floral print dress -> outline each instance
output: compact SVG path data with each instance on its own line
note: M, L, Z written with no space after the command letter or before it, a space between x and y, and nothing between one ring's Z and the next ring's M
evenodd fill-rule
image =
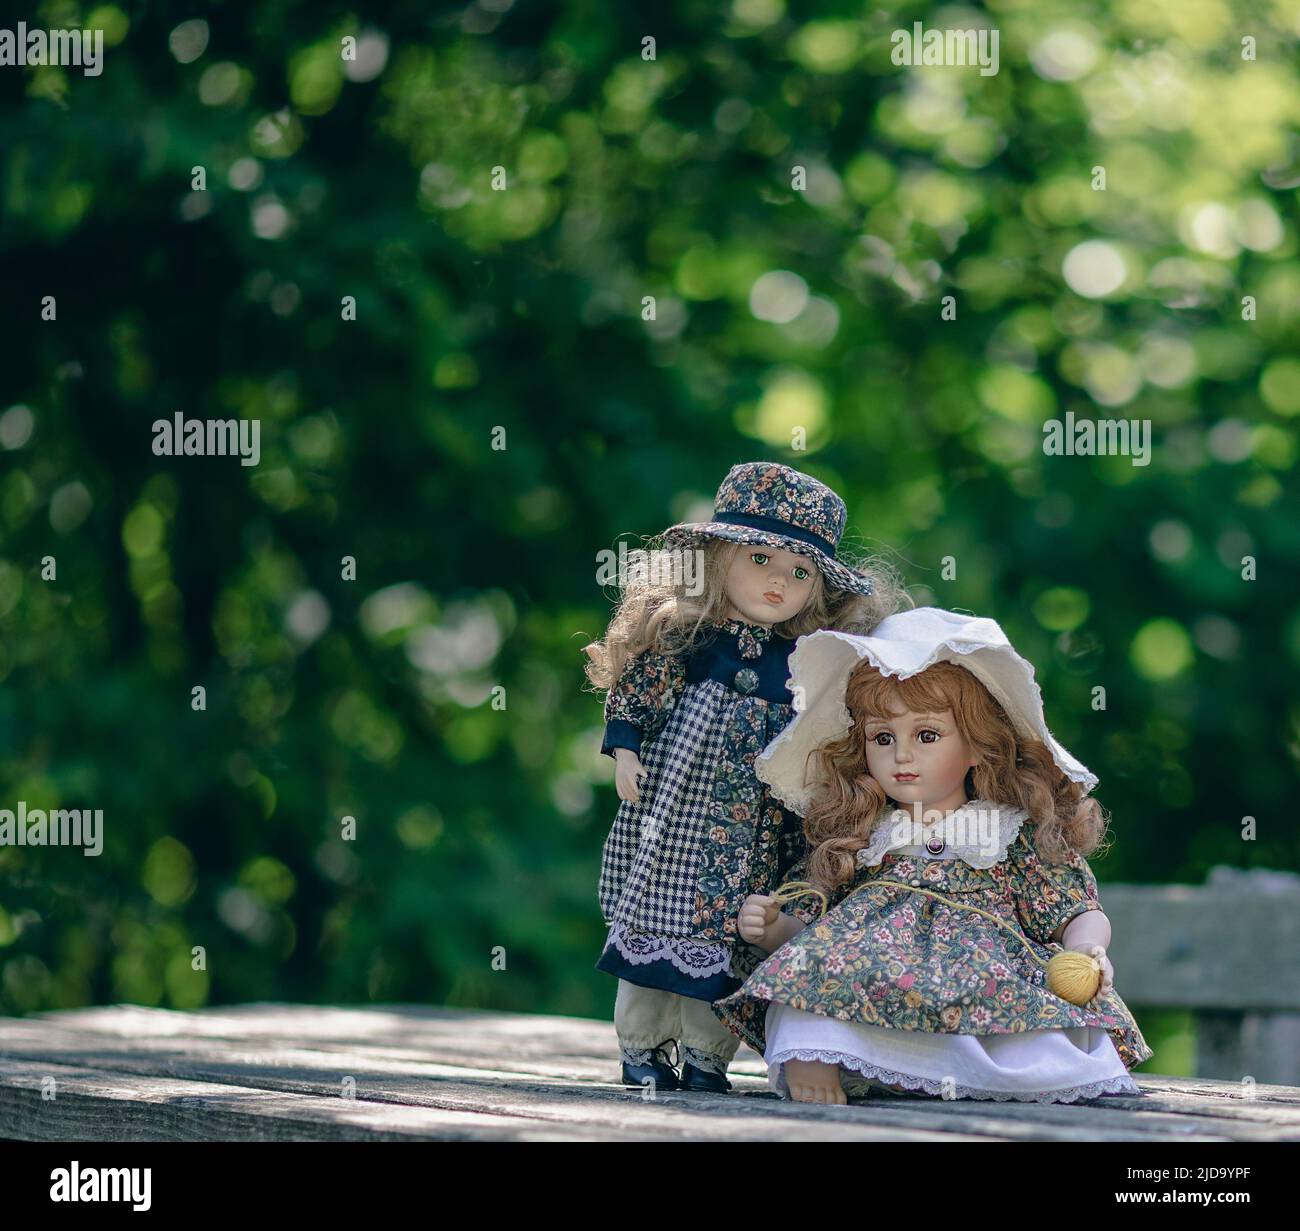
M641 781L640 801L622 801L603 850L599 898L609 932L598 968L633 983L711 1002L739 987L734 949L749 949L736 935L736 915L749 893L769 893L804 850L801 819L781 806L753 773L754 759L794 716L786 683L792 642L764 626L728 619L714 624L710 635L688 656L666 656L649 650L629 660L606 699L603 753L623 746L636 751L649 775Z
M1049 946L1057 929L1082 912L1101 909L1094 875L1082 856L1056 865L1043 859L1034 844L1035 824L1021 811L973 800L946 820L985 815L997 820L993 842L944 845L941 853L898 837L897 813L880 818L858 860L858 878L838 892L824 917L816 900L803 899L784 908L808 925L760 964L741 989L713 1007L727 1026L767 1057L772 1087L785 1093L784 1063L792 1058L837 1063L850 1095L880 1084L953 1097L1063 1101L1113 1092L1140 1093L1127 1071L1152 1055L1130 1011L1114 990L1084 1006L1073 1005L1047 990L1045 968L1025 955L1026 944L1045 961L1058 950ZM1026 938L1025 944L985 917L913 891L923 888L994 914Z

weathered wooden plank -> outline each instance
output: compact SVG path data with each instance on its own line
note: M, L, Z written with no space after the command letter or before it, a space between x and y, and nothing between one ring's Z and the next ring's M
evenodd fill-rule
M0 1139L58 1141L200 1141L599 1140L606 1136L580 1126L550 1124L529 1118L389 1104L287 1095L229 1084L153 1077L144 1079L72 1066L46 1065L38 1075L25 1063L0 1060ZM44 1098L42 1082L47 1075L56 1079L56 1098ZM642 1139L642 1132L619 1134L626 1140Z
M21 1076L36 1098L41 1077L53 1074L60 1083L56 1111L72 1113L61 1132L6 1127L20 1121L9 1114L5 1072L14 1062L0 1062L0 1135L47 1139L241 1139L290 1140L394 1139L391 1121L376 1116L363 1131L355 1131L356 1108L389 1106L443 1112L447 1122L404 1124L399 1136L481 1139L554 1136L558 1139L625 1140L887 1140L891 1141L982 1140L1149 1140L1161 1125L1091 1129L1077 1123L1042 1123L1032 1106L1016 1107L1010 1115L968 1107L964 1116L947 1115L961 1104L933 1105L929 1101L887 1100L842 1108L814 1108L781 1102L770 1096L662 1094L651 1102L622 1089L583 1094L563 1085L545 1091L526 1085L511 1089L500 1084L440 1082L436 1096L407 1085L359 1085L356 1102L323 1096L312 1099L315 1114L306 1122L292 1110L304 1096L301 1085L285 1092L278 1082L249 1086L43 1065L39 1074L26 1071ZM142 1098L147 1106L137 1131L115 1125L121 1110L96 1104L88 1114L78 1108L85 1089L98 1097L107 1088L122 1098ZM210 1107L276 1116L274 1129L250 1129L246 1115L220 1125L185 1120L195 1107ZM1211 1127L1174 1125L1159 1139L1225 1140L1242 1137L1234 1128L1217 1135ZM64 1080L65 1073L84 1079L76 1087ZM241 1107L257 1091L267 1097ZM177 1100L184 1114L176 1118L171 1100ZM271 1100L268 1089L283 1096L283 1104ZM326 1123L335 1112L343 1124Z
M274 1004L212 1009L189 1013L123 1005L31 1015L17 1021L88 1030L105 1039L210 1038L257 1047L266 1042L331 1048L399 1058L424 1059L474 1068L503 1069L557 1078L609 1082L618 1078L617 1044L611 1023L567 1017L399 1006L344 1008ZM763 1058L743 1047L732 1069L732 1077L752 1078L755 1090L767 1088ZM0 1048L2 1052L6 1029L14 1021L0 1021Z
M838 1137L849 1131L877 1139L965 1135L1006 1139L1300 1139L1300 1101L1268 1111L1274 1093L1264 1086L1249 1104L1230 1083L1208 1100L1215 1083L1197 1083L1193 1092L1168 1100L1106 1098L1091 1106L885 1099L846 1109L802 1108L764 1096L660 1095L653 1105L642 1104L639 1095L571 1073L510 1072L537 1067L536 1062L502 1057L501 1039L545 1035L571 1053L565 1069L591 1064L575 1053L611 1047L612 1029L607 1022L442 1010L411 1014L404 1010L262 1006L262 1012L213 1010L198 1014L170 1014L124 1006L117 1010L84 1010L0 1023L5 1054L39 1065L61 1057L85 1065L128 1070L141 1080L153 1075L233 1082L249 1087L330 1096L346 1075L357 1080L359 1097L470 1112L488 1109L498 1114L586 1123L602 1137L634 1126L639 1137L695 1135L690 1127L662 1123L664 1110L715 1120L702 1138ZM808 1128L743 1123L750 1115L814 1118ZM308 1048L291 1038L300 1027L318 1040ZM740 1078L737 1089L763 1090L762 1081ZM468 1050L484 1059L481 1067L467 1066ZM372 1016L365 1030L356 1031L358 1013ZM74 1029L73 1022L96 1024L93 1032ZM595 1065L606 1076L610 1064L602 1057ZM373 1041L359 1047L357 1032Z
M479 1013L466 1010L445 1010L418 1029L405 1028L399 1043L361 1044L352 1037L336 1039L327 1019L336 1012L351 1031L355 1010L321 1009L310 1021L312 1065L330 1057L340 1071L416 1072L442 1073L442 1065L461 1073L526 1075L539 1078L611 1084L617 1066L604 1055L589 1061L580 1054L584 1050L608 1051L613 1045L611 1025L584 1019L533 1018L528 1015ZM271 1038L267 1019L260 1023L263 1035L257 1039L213 1037L214 1022L202 1020L206 1014L173 1016L200 1018L195 1029L166 1034L127 1030L81 1032L77 1024L85 1019L80 1011L0 1022L0 1041L9 1040L4 1050L15 1055L22 1040L24 1054L59 1058L75 1047L79 1060L90 1050L110 1056L124 1052L171 1048L175 1060L203 1062L215 1055L224 1061L286 1065L292 1062L289 1049L302 1048L292 1023L298 1014L278 1011L273 1015L280 1025ZM1276 1114L1281 1123L1293 1123L1300 1114L1300 1089L1259 1084L1248 1092L1241 1084L1138 1074L1134 1074L1148 1095L1133 1102L1147 1110L1165 1110L1159 1099L1181 1092L1179 1111L1198 1099L1217 1115L1259 1118L1273 1113L1256 1111L1277 1102L1287 1107ZM518 1029L520 1018L538 1023L565 1059L513 1053L499 1044L500 1037ZM738 1090L757 1093L767 1089L761 1058L750 1053L749 1073L732 1074ZM126 1005L117 1027L136 1020L141 1010ZM1098 1104L1112 1108L1123 1101L1111 1095ZM243 1017L229 1026L231 1034L243 1031ZM394 1013L389 1024L401 1025L401 1015ZM100 1009L92 1020L103 1021Z
M181 1036L248 1040L309 1041L316 1047L425 1060L480 1069L505 1069L547 1077L609 1082L617 1077L616 1045L611 1024L590 1019L459 1009L391 1005L340 1007L258 1004L183 1013L124 1005L34 1015L20 1020L92 1028L103 1035L130 1038ZM1140 1069L1134 1073L1139 1083L1198 1094L1212 1094L1228 1107L1245 1105L1242 1085L1234 1081L1211 1082L1146 1074ZM766 1090L765 1066L760 1056L743 1047L732 1070L739 1088ZM1293 1087L1257 1083L1254 1102L1300 1102L1300 1092Z
M666 1095L647 1103L636 1093L616 1091L620 1105L596 1106L569 1088L545 1091L447 1084L444 1095L430 1104L420 1094L394 1087L381 1090L359 1084L355 1101L336 1096L309 1096L298 1087L288 1091L220 1082L43 1064L37 1072L17 1061L0 1060L0 1138L27 1140L429 1140L771 1141L855 1140L870 1141L998 1140L947 1127L943 1132L907 1130L845 1115L827 1125L816 1110L772 1103L777 1118L746 1106L749 1101L702 1095ZM42 1100L42 1082L49 1076L56 1081L57 1098Z
M1258 888L1251 885L1162 886L1107 884L1101 887L1101 900L1115 932L1108 951L1116 972L1116 990L1132 1006L1300 1012L1300 937L1300 890Z
M888 1125L876 1125L860 1115L843 1120L833 1131L820 1122L819 1109L797 1107L760 1093L757 1098L660 1092L652 1101L616 1085L541 1079L497 1070L475 1070L407 1059L393 1060L280 1046L257 1052L232 1053L224 1040L150 1040L136 1045L121 1039L111 1048L93 1035L40 1036L35 1047L14 1028L6 1029L5 1055L12 1060L26 1058L35 1072L50 1064L48 1054L76 1056L77 1062L144 1079L154 1074L200 1081L237 1081L249 1087L327 1096L339 1090L345 1076L356 1081L357 1098L572 1122L576 1120L596 1132L618 1133L632 1127L650 1137L754 1139L824 1139L827 1134L871 1140L999 1139L1009 1136L1040 1136L1038 1132L1001 1123L958 1126L944 1119L892 1115ZM806 1124L772 1125L768 1118L772 1115L808 1120ZM206 1046L212 1050L207 1058L192 1053ZM706 1129L698 1122L701 1114L710 1122Z

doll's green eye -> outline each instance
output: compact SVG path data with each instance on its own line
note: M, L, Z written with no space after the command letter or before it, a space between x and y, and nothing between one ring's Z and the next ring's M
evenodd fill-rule
M809 571L801 566L797 566L794 570L794 575L796 580L802 581L806 579L810 576Z
M770 557L764 553L756 552L751 554L752 561L757 565L762 566L769 562Z

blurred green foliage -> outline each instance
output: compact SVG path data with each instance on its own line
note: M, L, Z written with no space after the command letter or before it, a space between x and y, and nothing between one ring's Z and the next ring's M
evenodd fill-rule
M891 552L918 600L993 615L1038 667L1053 729L1099 776L1116 844L1096 866L1102 880L1200 881L1214 863L1295 868L1300 840L1290 812L1300 734L1296 456L1300 390L1300 88L1295 73L1296 5L1275 0L998 0L981 11L926 5L683 0L653 7L535 2L347 7L266 0L244 5L37 3L27 23L105 29L104 74L54 67L0 69L6 383L0 414L0 806L103 808L105 851L0 848L0 1013L118 1000L179 1007L243 1000L420 1001L610 1016L614 984L592 969L603 935L595 894L599 851L616 805L579 647L603 629L611 597L595 583L597 551L703 510L732 462L774 456L817 474L846 495L856 545ZM262 462L153 456L151 422L174 415L260 419ZM894 67L889 36L920 18L930 27L998 26L1000 69ZM1152 458L1044 456L1042 423L1067 414L1151 420Z

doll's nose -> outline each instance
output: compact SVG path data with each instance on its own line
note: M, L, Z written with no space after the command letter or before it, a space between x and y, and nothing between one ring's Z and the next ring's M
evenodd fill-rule
M909 763L913 758L913 753L905 744L896 744L895 759L897 763Z

